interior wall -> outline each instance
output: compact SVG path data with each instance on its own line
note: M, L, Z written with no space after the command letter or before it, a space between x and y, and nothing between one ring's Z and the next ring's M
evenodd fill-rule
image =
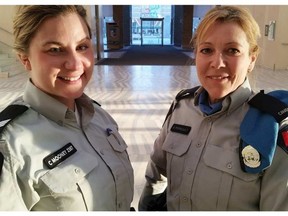
M13 5L0 5L0 45L0 53L4 53L13 54L12 49L11 49L13 45L13 33L12 35L13 29L13 17L15 13L15 6Z
M277 70L283 70L288 69L288 30L287 26L288 16L288 6L286 5L241 5L243 7L247 8L252 14L259 25L261 33L261 37L259 42L260 48L260 54L256 64L266 68ZM269 40L267 35L265 37L265 25L269 25L270 21L276 21L275 30L275 40Z

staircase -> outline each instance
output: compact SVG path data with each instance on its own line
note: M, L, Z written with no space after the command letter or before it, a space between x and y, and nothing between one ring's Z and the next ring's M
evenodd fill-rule
M6 53L0 53L0 78L8 78L15 75L25 72L25 70L23 66L20 61L16 58L16 56Z
M13 41L12 26L7 25L1 22L0 29L0 79L4 78L8 78L24 72L24 68L13 51ZM7 10L8 11L14 12L14 6L10 6L5 8L4 7L0 9L0 12L4 13L3 12L4 9L6 15ZM7 19L10 19L9 15ZM11 18L12 19L13 15Z

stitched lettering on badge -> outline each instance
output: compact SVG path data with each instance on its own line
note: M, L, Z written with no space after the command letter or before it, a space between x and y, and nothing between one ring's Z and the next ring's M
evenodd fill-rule
M183 134L188 135L191 129L191 127L189 126L181 125L177 124L173 124L172 128L171 126L171 131L174 132Z
M47 156L43 159L44 164L50 169L51 169L57 166L57 165L65 160L76 152L78 150L71 144L73 143L68 143L63 147L55 152Z

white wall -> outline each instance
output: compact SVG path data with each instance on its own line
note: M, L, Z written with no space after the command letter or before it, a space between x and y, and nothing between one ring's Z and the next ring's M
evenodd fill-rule
M11 5L0 5L0 53L7 53L11 54L13 53L11 47L12 49L13 41L13 36L12 34L13 30L12 25L13 27L13 18L15 11L15 6Z

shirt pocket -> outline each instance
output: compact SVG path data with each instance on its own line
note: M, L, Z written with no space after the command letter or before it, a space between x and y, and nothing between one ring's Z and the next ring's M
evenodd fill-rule
M216 146L211 145L206 147L205 152L203 156L204 163L208 166L224 172L229 174L242 180L247 182L256 180L259 176L258 174L250 174L243 171L242 171L240 163L239 152L234 151L232 150L226 149Z
M127 145L123 139L120 134L117 130L113 128L106 132L108 133L107 139L111 146L116 152L120 152L120 153L124 152L127 148Z
M244 199L246 203L255 203L255 200L259 193L258 182L259 175L246 173L241 170L240 163L239 154L236 149L232 149L222 148L218 146L208 145L203 153L203 160L199 164L199 168L195 177L193 194L191 198L194 200L194 204L200 209L213 210L225 210L234 208L239 210L239 206L241 206ZM246 197L248 193L250 197Z
M163 144L162 149L167 152L166 153L166 160L167 162L166 167L166 171L168 179L169 190L173 188L177 188L181 184L181 180L185 169L185 157L191 143L191 138L188 136L171 132L172 133L168 133L166 138Z
M163 144L162 149L167 152L175 156L180 157L185 154L188 150L191 143L191 137L190 137L186 135L185 135L172 132L168 133L166 138Z
M54 200L57 209L66 210L87 210L86 200L91 199L91 195L83 194L83 191L87 191L87 184L87 177L98 165L98 160L94 157L87 153L78 151L72 157L67 159L56 167L49 171L40 178L44 185L41 193L45 196L45 194ZM49 189L45 192L45 188Z

